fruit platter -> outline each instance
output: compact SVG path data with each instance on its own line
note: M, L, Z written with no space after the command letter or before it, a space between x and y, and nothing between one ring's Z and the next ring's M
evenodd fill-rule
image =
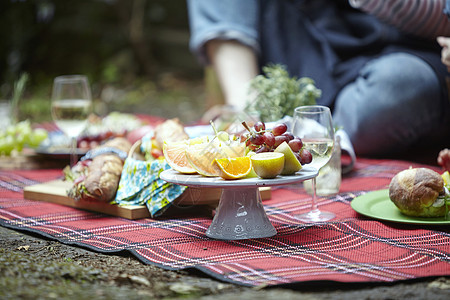
M245 122L241 122L246 131L238 136L231 135L223 131L217 132L213 123L211 123L215 133L213 137L205 136L173 143L164 142L163 155L172 168L159 174L162 180L179 185L201 188L221 188L222 192L216 213L212 222L206 233L207 237L224 240L233 240L268 237L275 235L276 231L266 215L258 188L262 186L273 186L298 183L316 177L319 172L314 168L306 165L312 161L311 155L303 146L300 138L294 136L289 132L285 123L276 124L273 128L268 129L263 122L257 122L251 127Z
M302 140L287 131L288 127L285 123L276 124L270 129L266 129L264 122L257 122L250 128L245 121L241 123L248 132L236 135L222 131L218 132L211 121L215 135L211 136L204 136L172 142L163 141L163 155L172 169L183 174L199 174L206 177L220 177L226 180L232 180L256 177L264 179L273 179L280 175L292 175L301 169L303 165L311 163L312 159L311 153L303 147Z

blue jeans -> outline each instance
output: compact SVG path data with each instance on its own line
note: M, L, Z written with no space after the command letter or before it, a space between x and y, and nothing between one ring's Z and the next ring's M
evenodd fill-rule
M417 142L426 143L435 143L440 140L444 146L446 136L449 144L450 127L448 119L449 103L441 100L441 90L437 76L429 64L417 57L406 53L393 53L368 62L360 71L359 77L353 82L345 86L337 96L333 117L335 124L342 127L348 134L358 155L373 155L377 154L401 152Z

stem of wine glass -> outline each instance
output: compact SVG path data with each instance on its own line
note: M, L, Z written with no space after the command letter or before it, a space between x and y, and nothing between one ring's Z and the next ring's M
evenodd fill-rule
M73 167L77 163L78 159L76 152L77 146L77 137L71 137L70 157L70 166Z
M312 200L311 213L313 213L318 212L317 203L316 185L316 177L315 177L311 179L312 187Z

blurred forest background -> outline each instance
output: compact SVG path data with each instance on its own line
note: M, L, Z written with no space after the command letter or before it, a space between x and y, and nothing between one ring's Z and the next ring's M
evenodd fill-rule
M207 107L205 99L204 71L188 48L189 30L187 11L185 0L0 0L0 99L11 99L14 84L23 73L27 73L29 77L24 94L19 101L19 119L31 119L34 123L50 119L50 98L53 78L60 75L71 74L85 74L89 78L98 115L103 115L110 111L135 112L169 117L179 117L183 122L188 123L198 120Z

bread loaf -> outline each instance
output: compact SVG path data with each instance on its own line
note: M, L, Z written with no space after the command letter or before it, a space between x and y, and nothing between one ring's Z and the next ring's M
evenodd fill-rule
M444 205L438 206L434 205L439 195L444 195L444 182L440 174L430 169L424 168L412 168L400 172L392 178L389 188L389 194L390 198L400 211L404 214L409 216L428 217L435 217L444 216L446 211L446 206Z
M125 138L117 137L94 149L89 152L85 155L86 160L80 162L72 168L69 167L65 169L66 179L72 180L74 184L67 194L76 200L91 200L105 202L110 202L115 196L121 176L124 161L132 145Z

